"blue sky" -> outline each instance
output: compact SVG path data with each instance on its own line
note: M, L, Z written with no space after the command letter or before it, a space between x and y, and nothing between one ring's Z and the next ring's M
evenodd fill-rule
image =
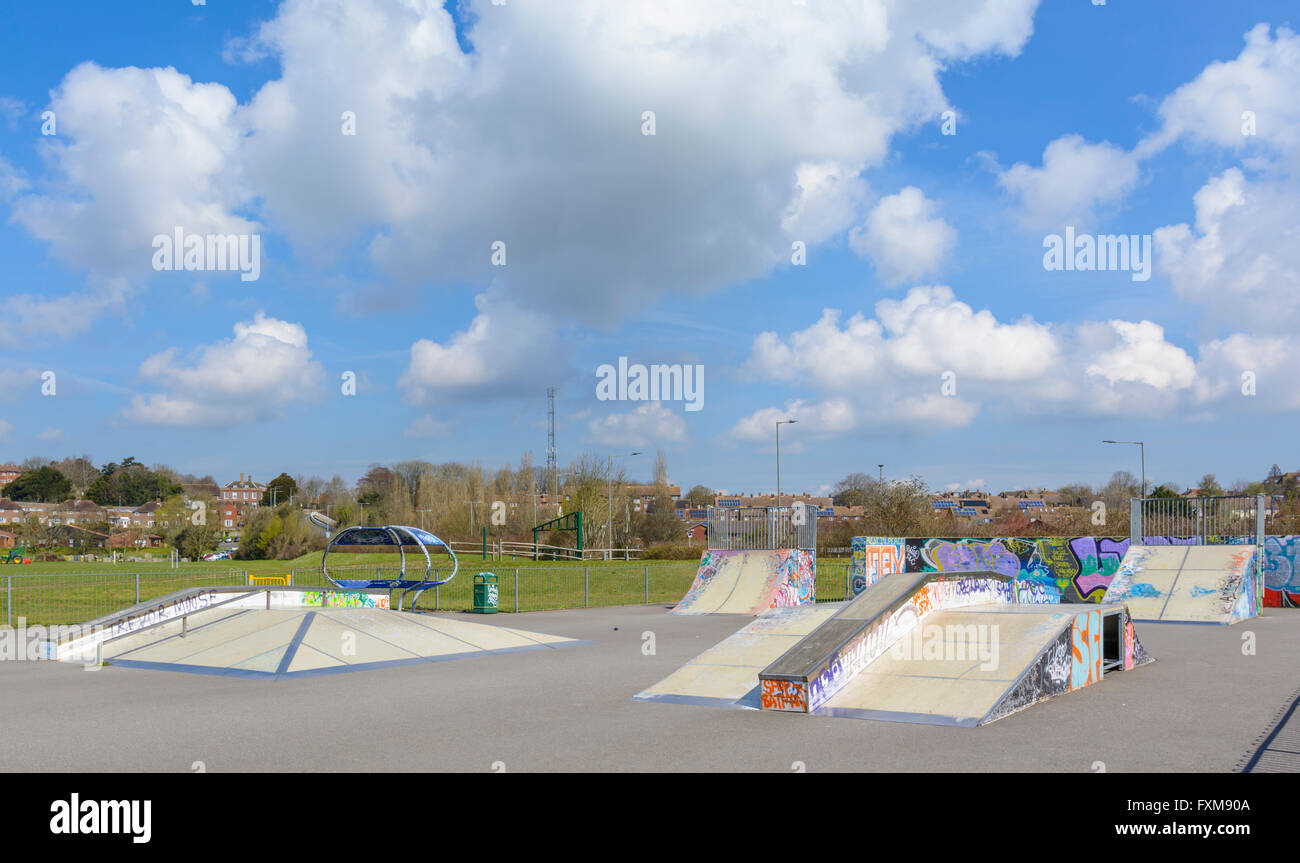
M1273 462L1294 470L1299 313L1300 44L1290 3L1121 2L705 4L536 3L212 2L206 5L16 4L0 39L0 252L6 263L0 349L0 460L88 453L99 463L131 456L226 480L240 472L360 475L370 463L412 458L501 464L545 453L546 385L559 387L559 459L663 448L674 481L756 493L774 487L773 419L798 417L782 434L783 486L816 492L855 470L920 475L934 487L1051 487L1137 469L1136 450L1100 445L1101 438L1145 439L1151 481L1191 484L1207 471L1226 481L1260 478ZM626 355L632 362L703 366L704 406L596 399L596 368ZM152 238L179 226L189 233L259 236L261 274L154 271ZM1085 234L1150 237L1152 273L1046 271L1042 242L1068 225ZM491 244L506 242L506 266L492 266ZM41 395L44 371L56 373L57 393ZM806 265L791 264L793 242L806 244ZM340 391L344 373L356 374L356 396ZM954 112L957 134L943 135L943 112Z

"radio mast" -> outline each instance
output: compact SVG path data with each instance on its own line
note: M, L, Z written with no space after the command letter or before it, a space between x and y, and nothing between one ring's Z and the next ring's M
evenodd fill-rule
M547 468L550 479L551 489L550 487L551 500L558 503L558 480L556 456L556 438L555 405L556 387L548 387L547 392L549 404L548 418L549 424L547 458Z

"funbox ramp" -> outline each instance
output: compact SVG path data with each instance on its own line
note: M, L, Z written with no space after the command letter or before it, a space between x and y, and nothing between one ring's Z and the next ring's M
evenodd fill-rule
M826 603L771 609L764 612L737 632L705 651L659 682L634 696L634 700L756 709L760 708L758 675L766 666L831 617L845 603Z
M158 614L158 608L171 609L171 603L160 604L135 628L100 629L109 635L75 645L60 645L59 658L71 661L105 660L112 666L267 679L281 679L575 646L588 643L575 639L443 617L388 610L386 592L276 589L259 591L201 591L196 594L205 604L197 606L192 595L178 614ZM125 621L140 619L140 612L132 608Z
M1132 546L1126 553L1105 597L1105 603L1122 603L1128 606L1133 619L1140 621L1231 624L1256 616L1260 587L1256 566L1254 546L1230 545L1189 545L1185 546Z
M757 615L771 608L793 607L814 602L815 557L811 551L801 549L753 550L708 549L703 553L695 578L688 592L670 612L676 614L740 614Z
M876 582L759 673L760 702L762 709L856 718L964 726L983 725L1041 701L1099 682L1107 671L1131 669L1151 661L1136 636L1124 605L1061 605L1055 591L992 572L968 573L914 573L890 575Z

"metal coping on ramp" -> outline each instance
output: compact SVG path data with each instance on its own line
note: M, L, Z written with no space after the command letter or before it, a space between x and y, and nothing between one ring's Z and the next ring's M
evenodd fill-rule
M1106 670L1127 669L1152 661L1137 640L1124 605L1060 605L1059 595L1038 585L993 572L894 574L879 580L759 674L762 709L861 718L971 726L986 723L1058 694L1098 682ZM978 634L975 647L1006 651L1006 661L989 670L967 655L964 643L956 659L884 655L893 648L911 648L910 641L919 636L923 620L927 627L939 620L941 632L954 629ZM1012 633L1010 639L1000 636L1004 627ZM996 643L985 641L990 628Z

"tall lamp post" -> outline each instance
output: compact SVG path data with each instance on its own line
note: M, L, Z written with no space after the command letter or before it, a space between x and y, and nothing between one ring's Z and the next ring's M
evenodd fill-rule
M1139 445L1141 452L1141 484L1142 490L1141 497L1145 498L1146 492L1145 457L1144 442L1140 441L1128 441L1104 440L1103 443L1108 444L1120 444Z
M777 478L777 488L776 505L779 509L781 505L780 457L780 425L785 424L794 424L798 421L794 419L789 419L775 422L776 430L776 456Z
M883 470L884 464L878 464L879 474L879 482L883 485Z
M641 454L639 451L625 454L613 455L609 456L609 470L607 496L608 510L608 519L607 523L608 539L608 547L606 555L607 560L612 559L613 546L612 523L612 489L613 467L613 460L617 458L637 456Z

